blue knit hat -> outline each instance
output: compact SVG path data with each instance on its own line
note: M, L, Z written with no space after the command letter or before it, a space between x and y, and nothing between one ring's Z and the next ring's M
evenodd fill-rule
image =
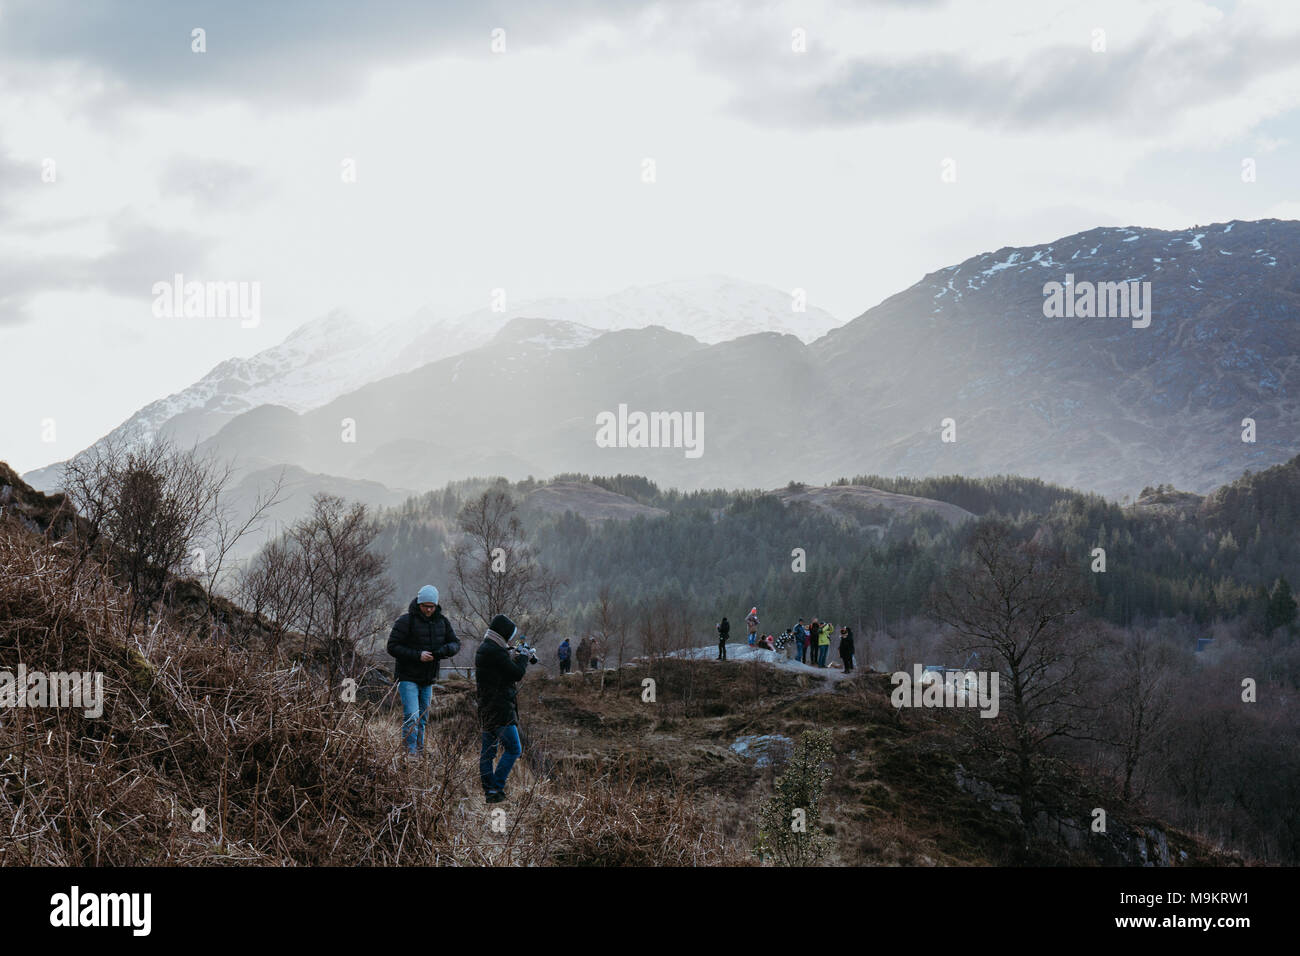
M439 593L436 587L430 585L426 585L419 590L417 597L417 604L431 603L434 604L439 604Z

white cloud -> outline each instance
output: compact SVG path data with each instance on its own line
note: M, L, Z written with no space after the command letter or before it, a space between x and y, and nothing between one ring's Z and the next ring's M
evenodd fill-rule
M159 77L110 50L111 34L80 50L80 32L40 34L55 52L40 66L0 64L0 240L10 325L0 327L6 379L41 405L64 403L67 441L89 443L150 399L194 381L223 358L267 348L303 321L342 306L368 322L396 319L431 303L442 314L480 308L498 286L514 301L566 294L609 294L625 287L704 273L724 273L784 288L804 287L815 304L848 319L931 271L980 252L1116 223L1165 227L1296 209L1282 170L1290 167L1300 75L1291 65L1244 61L1240 50L1267 52L1300 29L1300 17L1268 18L1263 4L1241 3L1227 16L1207 3L1034 2L983 4L618 4L608 16L589 4L535 32L525 17L511 23L506 55L487 53L486 21L460 21L436 50L391 34L415 29L416 19L308 31L281 50L287 68L337 69L346 82L327 97L258 94L284 81L282 72L257 73L278 51L268 34L244 55L225 44L226 63L205 79L185 74L170 93L145 89ZM180 271L201 278L262 282L263 322L257 330L217 324L160 325L148 311L151 283ZM112 367L121 386L66 393L33 363L11 361L53 338L67 344L74 381ZM33 468L77 449L43 447L32 428L6 419L0 425L0 455ZM852 68L875 83L833 124L795 113L770 123L773 107L796 111L851 90ZM1246 188L1235 177L1239 157L1260 153L1260 181ZM1092 26L1106 27L1110 59L1094 63L1086 49ZM793 26L809 29L810 51L802 60L788 48ZM39 163L47 155L59 161L59 183L39 184ZM366 31L344 62L329 59L355 29ZM986 102L1002 78L1013 84L1014 102ZM941 183L939 162L956 158L958 182ZM344 157L357 160L358 183L339 181ZM641 183L641 162L657 163L658 182ZM1052 59L1072 43L1084 52ZM1078 82L1096 66L1096 85ZM14 8L0 0L0 24Z

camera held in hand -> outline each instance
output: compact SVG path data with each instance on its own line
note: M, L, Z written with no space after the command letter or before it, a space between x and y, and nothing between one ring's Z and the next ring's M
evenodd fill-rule
M513 647L513 651L517 654L527 654L530 664L534 665L538 664L538 658L536 657L535 648L529 643L525 637L521 637Z

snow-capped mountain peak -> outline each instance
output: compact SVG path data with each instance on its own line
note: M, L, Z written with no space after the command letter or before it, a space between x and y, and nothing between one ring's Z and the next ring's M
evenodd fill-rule
M183 444L208 438L235 416L268 403L303 413L371 382L486 345L516 319L548 320L552 325L522 326L511 333L517 342L554 349L579 348L606 331L662 326L710 345L758 332L787 333L808 343L843 323L811 304L802 309L792 293L723 276L712 275L628 288L610 296L582 298L555 297L521 302L502 311L486 308L448 319L425 309L375 330L340 309L301 324L279 344L249 357L225 359L192 386L143 407L110 434L131 443L145 441L164 429ZM59 482L62 469L56 465L29 473L28 479L36 488L53 489Z

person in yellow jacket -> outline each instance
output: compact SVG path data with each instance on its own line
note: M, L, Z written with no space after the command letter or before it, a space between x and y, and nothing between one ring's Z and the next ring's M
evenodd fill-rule
M823 668L827 667L827 659L831 642L832 625L829 622L822 625L818 638L817 666Z

